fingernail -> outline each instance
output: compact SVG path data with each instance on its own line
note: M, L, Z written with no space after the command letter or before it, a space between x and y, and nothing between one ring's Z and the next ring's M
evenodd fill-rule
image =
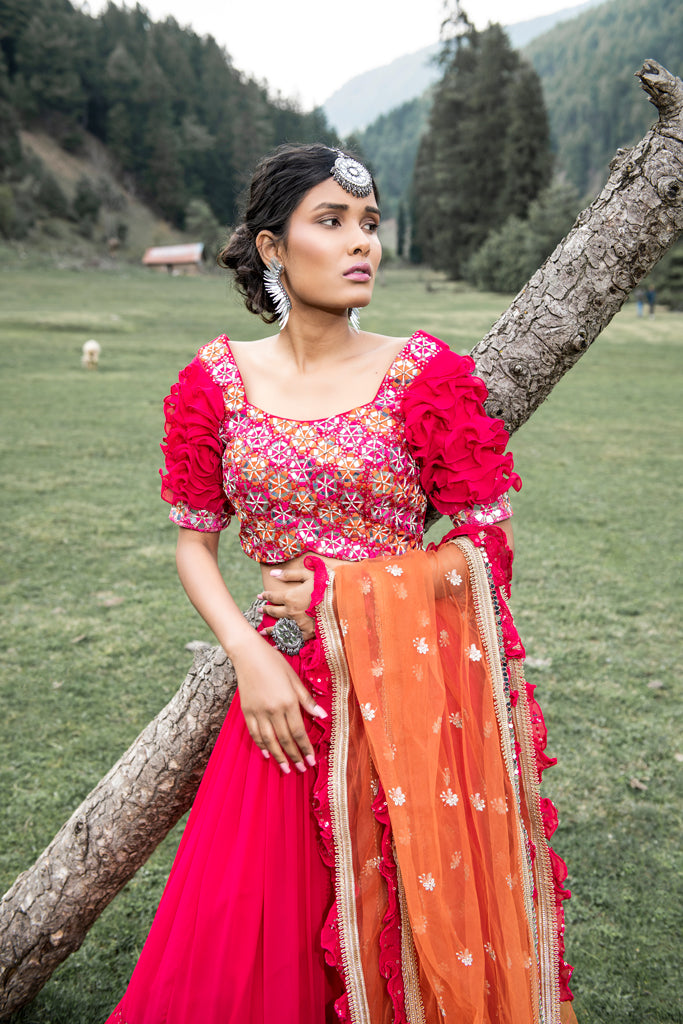
M312 712L312 716L320 718L328 718L327 712L323 708L316 704Z
M261 748L261 753L265 759L269 759L270 758L270 754L268 750L262 749Z
M315 766L315 757L313 754L305 755L305 759L309 766L311 767Z
M280 767L284 774L290 774L291 770L289 764L286 762L280 762Z
M282 575L283 571L284 570L278 569L274 569L269 571L271 576L277 576L275 577Z
M256 597L257 600L265 600L265 593L262 592L262 593L257 594Z
M296 762L295 765L296 769L302 773L305 773L306 769L306 766L301 762Z

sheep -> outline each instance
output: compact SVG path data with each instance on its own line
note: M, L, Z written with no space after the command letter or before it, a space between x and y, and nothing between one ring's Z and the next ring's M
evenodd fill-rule
M84 368L90 370L97 370L101 348L100 344L95 339L90 339L83 344L82 351L81 363Z

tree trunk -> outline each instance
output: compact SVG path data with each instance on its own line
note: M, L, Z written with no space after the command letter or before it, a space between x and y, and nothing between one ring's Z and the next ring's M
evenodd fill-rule
M83 802L31 868L21 875L0 902L0 1019L4 1019L35 996L57 966L80 945L93 921L137 870L190 805L236 686L233 668L220 647L197 650L193 666L177 694ZM621 307L631 290L669 248L683 228L683 82L650 60L637 75L660 113L659 121L635 148L617 152L606 187L472 353L489 388L488 413L504 418L512 431L523 424Z

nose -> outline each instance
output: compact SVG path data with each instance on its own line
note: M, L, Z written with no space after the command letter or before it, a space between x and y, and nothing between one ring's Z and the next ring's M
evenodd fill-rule
M354 233L351 242L350 248L353 255L361 253L366 253L369 251L370 237L361 227L359 227Z

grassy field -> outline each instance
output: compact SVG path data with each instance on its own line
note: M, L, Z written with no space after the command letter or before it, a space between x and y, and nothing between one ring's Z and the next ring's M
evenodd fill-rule
M76 805L177 688L191 661L186 642L210 638L177 583L173 558L175 533L157 496L161 400L198 345L224 330L237 338L256 338L264 329L240 307L221 277L171 278L128 268L113 273L59 271L22 261L5 249L0 254L1 448L5 523L0 571L2 614L0 704L0 885L4 890L33 860ZM580 1024L666 1024L683 1021L680 987L681 885L680 777L683 766L680 707L680 463L683 318L658 311L655 321L637 319L631 303L514 439L517 466L526 484L515 502L517 543L515 608L550 731L549 751L561 761L546 777L546 791L559 803L561 822L555 844L571 866L567 942ZM177 828L94 926L80 951L62 966L31 1006L12 1018L14 1024L99 1024L121 995L154 912L179 836ZM507 303L504 298L467 291L415 272L388 270L362 325L400 336L422 326L463 352L480 338ZM231 528L223 553L223 570L244 607L258 588L257 574L241 555ZM101 370L93 375L79 368L80 345L91 336L102 344Z

